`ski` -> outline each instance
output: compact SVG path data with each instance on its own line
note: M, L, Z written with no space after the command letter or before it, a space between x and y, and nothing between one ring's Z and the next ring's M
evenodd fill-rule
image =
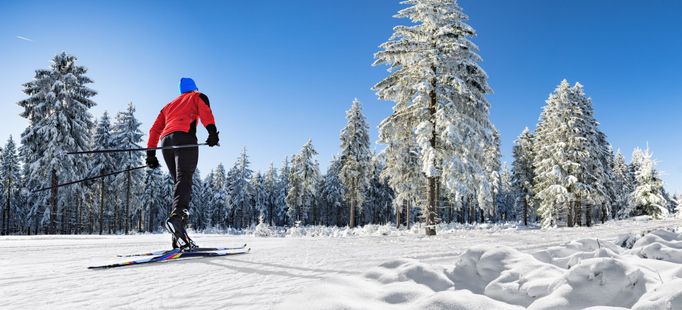
M238 250L244 249L248 246L246 243L241 246L235 247L211 248L205 248L201 247L186 251L184 253L195 252L219 251ZM117 255L117 257L126 257L149 256L157 256L166 254L175 251L175 249L170 250L162 250L151 252L131 254Z
M247 250L238 252L200 252L196 251L188 252L183 252L178 249L176 249L162 255L136 260L106 265L88 267L88 269L106 269L136 265L153 263L176 260L184 258L199 257L216 257L238 255L250 253L250 247Z

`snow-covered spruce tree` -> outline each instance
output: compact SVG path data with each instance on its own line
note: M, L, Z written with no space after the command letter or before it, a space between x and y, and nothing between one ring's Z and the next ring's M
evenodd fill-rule
M497 197L497 209L498 219L505 221L516 220L515 203L515 193L512 186L512 175L509 166L505 161L501 169L500 178L500 182L499 191Z
M485 222L485 216L494 217L497 205L497 195L499 194L500 184L500 171L501 167L500 156L500 140L498 130L492 125L492 142L485 147L485 163L486 172L489 177L490 182L481 184L482 187L487 187L487 189L477 191L478 197L477 201L484 203L480 205L481 211L481 223Z
M340 138L341 142L340 160L340 178L345 187L345 199L349 207L349 228L355 227L356 217L356 211L361 212L367 189L370 179L372 159L369 144L369 137L367 121L362 113L359 100L357 98L353 101L351 109L346 112L346 125L341 132Z
M197 169L193 175L192 184L192 198L189 205L190 219L190 223L192 227L196 230L203 229L206 221L205 215L206 215L205 209L207 208L207 204L204 189L203 182L200 171Z
M217 228L221 227L223 228L228 225L228 217L230 214L229 202L230 198L228 191L226 171L222 163L221 163L211 172L212 178L210 181L210 187L211 197L208 198L210 202L209 204L212 211L211 220L211 226Z
M454 0L410 0L402 2L410 7L400 10L396 17L410 19L415 25L395 27L393 36L381 46L382 50L375 54L375 65L387 64L391 75L373 87L381 99L395 101L393 114L385 120L382 128L390 128L385 124L409 119L399 115L410 114L416 126L399 123L394 126L414 129L420 153L419 163L427 183L426 204L423 209L427 235L435 235L437 188L440 181L450 193L475 194L481 206L489 205L492 200L491 181L486 165L491 161L485 159L487 150L493 142L493 128L488 116L489 105L484 95L491 92L487 82L487 76L478 64L480 57L476 54L477 48L469 39L476 31L465 22L468 18Z
M649 215L655 218L660 218L667 215L666 201L663 195L663 183L658 173L655 168L655 162L648 147L644 150L634 150L641 155L641 158L637 158L637 169L635 173L635 177L637 185L630 196L630 202L633 206L636 215ZM635 156L633 152L633 163Z
M535 154L533 163L535 175L534 184L535 199L539 202L538 210L542 218L543 227L555 226L559 219L565 219L568 226L581 225L583 216L582 207L586 206L584 214L587 226L591 225L593 206L603 206L610 198L607 188L610 183L610 147L606 141L605 136L598 128L598 123L594 118L590 99L585 96L582 86L578 83L572 88L565 79L550 96L539 120L533 145Z
M264 220L268 225L273 226L275 225L275 213L277 209L278 197L278 176L277 171L273 164L271 163L270 167L266 173L263 181L264 201Z
M555 226L562 215L566 215L568 226L574 226L573 216L580 213L574 209L579 202L580 190L587 187L583 176L585 167L581 159L589 157L586 144L584 120L577 119L580 115L580 109L575 101L573 92L567 81L563 80L548 99L538 122L534 144L534 160L533 164L535 173L534 186L535 198L539 202L538 211L542 219L542 228Z
M37 70L32 81L24 84L24 92L28 97L17 104L24 109L21 115L29 121L29 125L21 135L21 153L29 169L30 184L38 188L56 185L61 180L81 179L89 169L87 161L76 156L65 157L61 155L69 151L83 151L89 147L91 130L94 125L89 110L96 104L90 99L97 93L85 86L93 81L85 75L88 69L76 64L76 57L63 53L54 56L49 70ZM56 187L50 191L50 211L45 210L49 216L49 233L57 233L57 215L62 210L62 225L68 218L69 208L82 199L83 185L75 185L61 189L62 195ZM41 206L45 200L44 194L31 195L29 203L33 208Z
M281 169L280 167L279 179L277 183L277 199L276 197L277 205L275 214L276 218L275 224L279 226L283 226L289 223L290 221L288 217L288 209L286 199L288 195L289 185L289 180L291 172L289 157L285 157Z
M308 219L308 213L314 206L316 185L319 179L319 165L315 157L317 153L312 144L312 140L309 140L303 147L299 153L293 157L288 182L288 193L286 197L287 212L292 225L298 222L305 224Z
M250 181L251 195L251 202L252 210L250 214L249 226L257 223L261 223L260 218L261 216L265 216L267 211L266 202L268 198L267 193L265 189L265 180L263 176L259 170L253 176Z
M166 197L163 196L166 194L165 185L165 179L161 169L146 169L144 172L144 191L141 197L143 209L143 214L144 218L143 229L149 232L154 232L160 230L162 226L162 214L167 213L163 210L168 207L165 203Z
M526 127L521 134L516 140L514 144L513 151L512 178L512 186L514 193L517 219L522 219L524 225L528 225L529 218L534 212L534 203L533 181L535 177L533 165L534 158L533 147L534 136Z
M365 223L380 224L384 224L389 222L392 216L393 196L393 192L389 186L387 178L382 175L385 165L385 158L381 154L373 156L372 167L373 169L367 193L367 198L364 204Z
M119 193L118 198L124 209L123 216L117 216L117 229L120 230L122 225L125 233L128 233L130 226L130 210L136 209L139 204L139 193L135 191L139 189L142 181L142 171L136 170L121 174L115 176L117 192ZM128 105L127 109L117 114L115 122L113 126L113 137L116 147L126 149L135 148L139 148L142 141L143 134L140 128L141 122L136 119L135 115L135 108L131 101ZM129 152L116 154L116 166L122 169L126 169L141 166L143 162L142 157L143 153L139 152Z
M15 143L11 135L5 145L1 150L0 173L0 180L2 180L2 192L0 192L0 202L3 212L2 218L3 220L1 233L5 235L12 234L20 229L20 225L17 219L21 219L24 214L24 208L18 203L20 199L21 181L21 170L19 157Z
M99 234L103 234L106 212L109 212L109 206L116 206L117 202L115 199L115 190L111 188L112 182L114 187L116 186L113 177L104 177L99 180L97 193L98 199L99 210L97 218L99 225ZM105 111L97 124L93 137L93 149L110 149L115 147L115 142L112 136L110 119L108 113ZM113 153L92 154L90 161L92 165L91 170L91 175L100 175L113 172L116 168L116 162ZM106 222L112 221L107 219Z
M631 216L633 209L629 203L629 197L633 190L633 181L628 166L623 155L618 151L615 156L613 167L613 187L615 199L613 205L612 213L616 215L619 218L626 218Z
M323 178L322 187L320 194L326 209L326 217L325 222L329 225L343 226L346 223L344 213L345 208L344 195L345 188L340 178L341 161L335 156L331 161L326 173Z
M235 228L239 229L247 227L251 224L252 220L251 216L253 209L251 201L252 190L250 184L253 172L250 168L250 164L245 148L244 148L233 167L228 173L228 184L229 204L231 209L232 221Z
M379 125L379 142L387 145L381 155L386 158L386 165L382 172L382 176L388 179L389 184L395 194L393 205L395 212L396 226L399 228L402 222L401 215L403 207L405 208L405 222L408 228L410 227L410 208L419 204L423 199L421 194L425 185L426 181L421 172L419 163L420 159L419 148L412 130L415 119L410 112L398 115L393 115Z

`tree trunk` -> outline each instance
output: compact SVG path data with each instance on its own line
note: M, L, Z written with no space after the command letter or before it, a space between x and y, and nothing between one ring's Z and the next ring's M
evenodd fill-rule
M396 228L400 228L401 224L401 215L400 217L402 207L398 207L400 208L395 208L396 226Z
M130 228L129 221L130 216L129 213L130 198L131 186L131 170L127 171L127 185L126 194L125 215L125 234L129 234L129 226Z
M55 234L57 229L56 222L57 209L58 181L56 170L53 169L51 175L51 187L52 185L50 202L51 206L50 221L50 225L49 234Z
M350 201L349 224L349 228L354 228L355 226L355 200L353 197Z
M573 212L574 207L573 203L569 203L568 207L567 218L567 226L569 227L573 227L574 225L574 210Z
M7 214L5 218L6 221L5 234L9 234L11 231L11 216L10 218L11 212L11 189L12 183L11 176L12 174L11 167L10 165L9 172L7 188L7 193L6 210Z
M100 187L100 202L99 223L99 234L101 235L103 234L104 216L104 195L105 191L104 186L104 178L101 178Z
M143 222L143 213L141 207L138 211L138 232L142 232Z
M578 202L577 201L576 206L574 209L574 221L575 225L580 226L582 226L582 207L580 202Z
M410 228L410 202L407 202L406 207L406 226L409 231Z
M434 176L429 176L427 182L427 205L425 217L426 221L425 234L428 236L436 235L435 224L436 200L437 183L438 177ZM436 124L437 126L436 118L437 98L435 90L437 86L435 78L431 82L432 91L429 94L430 99L429 106L429 116L432 127L432 130L430 142L430 146L435 150L437 146L436 143ZM431 69L435 76L436 72L436 68L432 64ZM435 162L430 163L435 166Z
M587 205L585 209L585 216L586 226L588 227L592 226L592 205L590 204L591 205Z

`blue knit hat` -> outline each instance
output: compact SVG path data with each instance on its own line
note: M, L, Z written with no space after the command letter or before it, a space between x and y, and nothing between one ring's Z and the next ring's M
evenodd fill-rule
M182 77L180 81L180 93L184 93L198 89L193 79Z

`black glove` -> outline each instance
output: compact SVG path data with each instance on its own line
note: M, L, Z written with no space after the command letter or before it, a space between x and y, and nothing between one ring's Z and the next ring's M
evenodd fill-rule
M159 161L158 160L155 155L155 151L151 150L153 151L147 151L147 154L146 163L148 167L154 169L160 167Z
M211 147L218 145L219 139L218 135L219 133L216 128L214 124L210 124L206 127L207 131L208 129L209 135L206 141L206 144Z

